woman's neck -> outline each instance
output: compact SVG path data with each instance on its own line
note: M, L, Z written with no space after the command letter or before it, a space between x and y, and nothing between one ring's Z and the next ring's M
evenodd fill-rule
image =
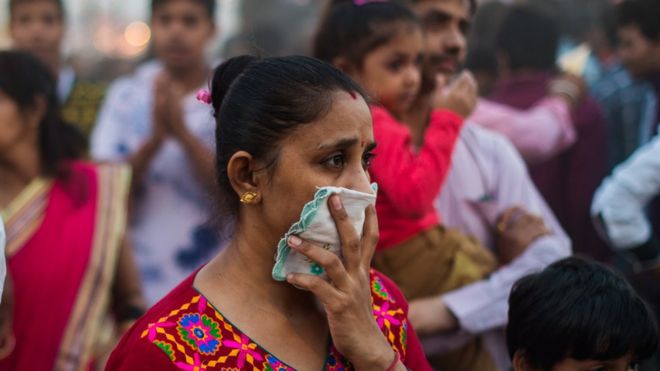
M225 290L231 290L234 297L242 297L248 300L259 300L260 304L279 313L285 314L300 313L308 310L314 303L313 297L310 293L297 289L288 283L275 281L271 274L275 262L274 256L279 237L275 236L267 237L270 233L256 225L258 223L252 223L246 228L238 228L231 241L216 258L207 265L205 275L208 278L217 280L217 286Z

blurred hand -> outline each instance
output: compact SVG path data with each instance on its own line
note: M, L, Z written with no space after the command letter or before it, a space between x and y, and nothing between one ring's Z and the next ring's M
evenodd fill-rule
M445 76L438 76L436 82L436 92L434 93L433 106L436 109L446 109L455 113L464 118L468 117L474 110L476 106L478 98L478 89L476 81L470 72L464 70L457 79L447 86Z
M541 217L528 213L522 209L517 207L513 207L503 212L500 216L497 223L497 253L500 264L504 265L509 263L524 253L531 243L540 237L551 234Z
M174 82L166 72L162 72L156 79L154 89L154 132L153 136L157 138L161 136L170 135L178 139L180 139L189 134L185 122L183 115L183 101L186 94L183 89L178 83Z
M587 86L585 80L582 78L573 74L565 73L553 79L549 86L549 94L553 96L557 96L564 99L573 108L580 104L587 94Z
M443 332L451 332L459 329L459 322L444 303L441 297L431 297L412 301L409 305L408 319L417 333L422 335Z

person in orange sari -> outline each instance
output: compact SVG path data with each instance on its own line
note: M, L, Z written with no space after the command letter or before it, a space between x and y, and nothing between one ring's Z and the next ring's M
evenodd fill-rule
M13 288L12 332L0 344L10 344L14 349L3 349L8 355L0 361L0 370L88 370L96 360L95 350L101 325L108 316L111 299L118 320L133 320L141 315L145 307L130 249L126 244L125 229L130 172L124 165L99 165L78 160L84 151L84 141L77 132L60 118L54 79L45 65L34 57L24 52L0 52L0 215L5 222L7 265Z

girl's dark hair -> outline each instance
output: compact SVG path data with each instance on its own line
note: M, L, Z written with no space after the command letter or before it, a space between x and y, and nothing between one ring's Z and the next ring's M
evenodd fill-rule
M215 19L215 15L217 7L216 0L197 0L196 2L203 6L206 11L208 15L212 20ZM151 8L152 14L158 8L170 0L151 0Z
M229 59L217 68L214 73L211 90L216 126L216 158L217 178L220 189L221 204L225 207L225 212L233 216L238 212L239 200L230 183L227 172L227 165L232 156L239 151L246 151L269 167L276 165L278 157L278 147L282 140L300 125L308 124L323 117L330 111L337 92L344 92L361 95L366 101L366 96L359 86L343 73L329 64L310 57L296 56L260 59L250 56L240 56Z
M0 91L11 99L18 107L20 111L25 112L35 108L38 98L43 98L46 104L44 115L39 125L39 147L42 170L43 175L57 176L62 174L63 166L66 161L82 157L85 150L86 141L83 135L74 127L64 122L61 118L58 98L56 92L56 82L49 69L40 61L28 53L16 51L0 51Z
M418 25L417 17L405 6L394 1L377 1L367 2L362 5L357 5L351 0L333 0L328 4L313 40L313 53L315 57L330 63L337 57L343 57L356 66L361 67L364 59L368 53L388 42L401 30L397 27L392 27L393 23L403 26Z
M13 14L13 12L16 6L20 4L25 4L29 3L36 2L36 0L9 0L9 14ZM65 15L65 9L62 0L48 0L51 2L56 4L60 10L61 16L64 17Z
M624 279L603 265L576 257L571 257L552 264L541 272L523 278L513 287L509 301L509 320L507 328L507 343L512 358L517 351L521 351L528 362L533 366L543 370L550 370L557 363L569 357L580 360L614 360L630 353L641 360L648 358L658 349L658 330L654 315L645 303Z

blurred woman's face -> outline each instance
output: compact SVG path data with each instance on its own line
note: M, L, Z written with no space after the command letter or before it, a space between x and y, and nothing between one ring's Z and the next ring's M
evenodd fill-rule
M354 96L346 92L337 92L330 111L325 116L314 122L300 126L280 144L279 155L267 185L262 190L262 214L273 235L281 235L287 231L291 225L299 219L303 206L312 199L318 187L329 186L343 187L371 194L370 180L368 168L375 145L370 109L364 99L359 94Z
M4 155L14 143L18 141L24 133L26 126L24 122L25 118L18 106L10 97L0 90L0 158Z

